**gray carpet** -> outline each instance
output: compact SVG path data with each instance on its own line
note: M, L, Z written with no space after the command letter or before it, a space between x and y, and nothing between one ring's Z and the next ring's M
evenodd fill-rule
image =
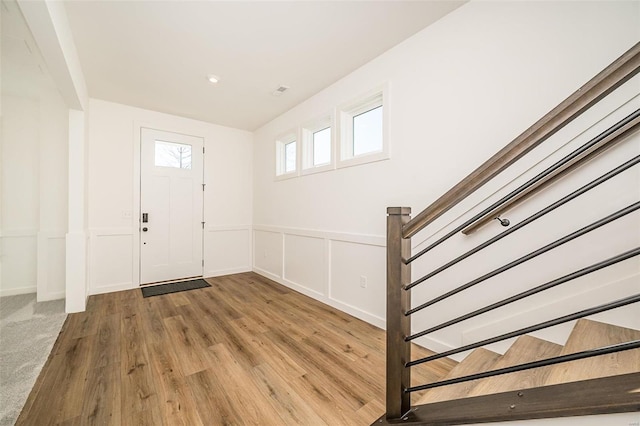
M52 348L66 318L64 311L64 300L36 303L36 294L0 297L0 426L9 426L14 424Z

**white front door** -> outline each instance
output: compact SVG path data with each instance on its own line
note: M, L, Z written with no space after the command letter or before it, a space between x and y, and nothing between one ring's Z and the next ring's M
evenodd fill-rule
M172 133L146 128L141 128L141 157L140 277L140 283L144 284L202 276L203 270L203 138Z

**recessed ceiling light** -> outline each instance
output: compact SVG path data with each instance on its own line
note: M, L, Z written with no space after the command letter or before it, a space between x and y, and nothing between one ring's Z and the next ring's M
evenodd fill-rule
M214 84L218 83L219 79L219 77L215 75L211 74L207 75L207 78L210 83Z

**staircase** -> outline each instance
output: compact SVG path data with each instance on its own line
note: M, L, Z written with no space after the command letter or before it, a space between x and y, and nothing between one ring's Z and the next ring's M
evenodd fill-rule
M628 51L421 212L412 217L410 207L387 208L387 336L386 413L373 424L438 425L469 424L640 411L640 331L593 320L597 318L637 328L639 308L640 205L637 176L640 163L640 42ZM463 354L467 356L438 381L416 383L422 364ZM555 150L548 150L547 157L522 164L517 175L496 183L491 180L548 139ZM540 339L559 325L574 326L563 345ZM424 356L411 353L412 342L429 348L429 342L454 348ZM502 355L491 350L493 344L514 342ZM466 199L487 183L487 196ZM476 339L470 335L499 330L504 332ZM420 242L412 244L412 238L423 231ZM593 107L615 92L601 107ZM573 121L589 109L588 117ZM570 137L564 128L575 126ZM474 342L458 347L461 340Z
M512 391L516 391L570 382L634 373L640 371L640 348L587 359L506 374L428 390L417 401L417 405ZM446 380L548 358L640 339L640 331L585 319L578 320L564 346L526 335L519 337L503 355L483 348L475 349L450 371L442 380Z

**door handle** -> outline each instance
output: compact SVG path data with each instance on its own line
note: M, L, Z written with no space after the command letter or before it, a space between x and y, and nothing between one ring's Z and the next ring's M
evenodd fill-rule
M147 232L148 230L148 228L147 227L143 227L142 230L143 232Z
M148 213L142 213L142 223L147 223L148 221Z

